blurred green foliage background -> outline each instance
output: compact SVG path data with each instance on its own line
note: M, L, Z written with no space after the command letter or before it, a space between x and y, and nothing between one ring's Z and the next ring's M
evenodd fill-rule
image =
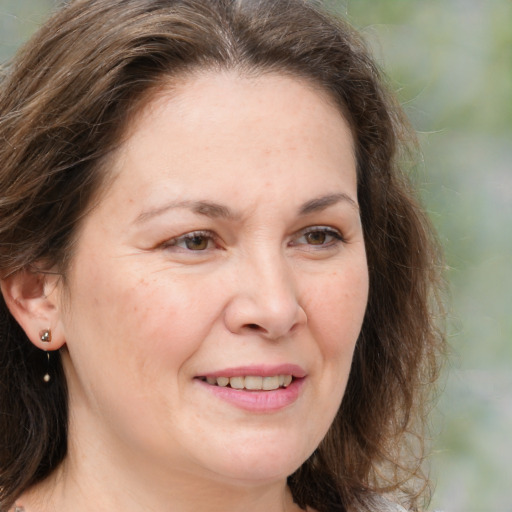
M447 277L451 284L451 302L448 329L451 352L443 394L432 420L435 437L432 465L436 485L432 506L450 512L512 511L512 264L512 0L327 0L329 4L362 31L384 69L419 134L423 152L416 179L445 249L448 268ZM0 61L5 63L59 2L55 0L0 0Z

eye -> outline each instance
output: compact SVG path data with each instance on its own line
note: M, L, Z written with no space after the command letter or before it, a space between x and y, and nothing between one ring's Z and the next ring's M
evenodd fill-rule
M163 245L163 247L168 248L174 247L196 252L205 251L214 247L215 245L214 235L210 232L206 231L195 231L167 241Z
M321 226L316 226L304 229L292 243L292 245L301 245L316 246L321 248L335 245L339 242L343 242L344 238L340 232L334 228Z

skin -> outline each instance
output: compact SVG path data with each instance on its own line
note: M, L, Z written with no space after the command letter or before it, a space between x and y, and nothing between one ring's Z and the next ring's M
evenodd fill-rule
M285 479L312 453L326 433L341 402L367 301L368 279L365 249L357 202L356 169L351 130L328 96L301 80L275 74L247 77L231 71L190 76L177 86L163 88L133 121L125 141L113 159L113 180L106 193L81 224L71 266L64 280L38 282L42 292L22 295L27 286L22 275L3 285L4 294L17 298L11 309L37 346L39 330L51 325L53 337L50 349L61 348L70 392L69 453L60 471L19 499L28 512L33 510L214 511L257 511L278 512L295 510ZM300 366L306 374L296 401L275 411L250 412L216 397L197 377L240 365L275 365L287 363ZM200 230L194 239L183 236Z

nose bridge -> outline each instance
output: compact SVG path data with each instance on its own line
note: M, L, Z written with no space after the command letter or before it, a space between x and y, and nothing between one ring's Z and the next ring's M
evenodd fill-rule
M281 313L285 312L288 308L292 308L297 305L297 301L295 285L292 272L281 253L277 251L262 250L259 254L249 260L252 271L253 278L249 281L247 290L256 302L271 312Z
M281 251L272 249L268 247L260 247L248 256L243 258L244 262L239 268L231 320L233 328L238 331L248 329L252 331L257 330L269 338L278 338L285 335L296 325L305 321L305 314L299 303L293 271L290 267Z

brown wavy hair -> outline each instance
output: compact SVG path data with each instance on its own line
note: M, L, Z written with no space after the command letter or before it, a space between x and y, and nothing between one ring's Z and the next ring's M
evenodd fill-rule
M356 510L374 494L399 493L408 508L415 509L422 489L413 484L421 475L423 451L421 426L429 406L429 394L438 372L444 341L436 325L439 308L439 252L428 219L415 198L402 165L414 151L414 139L398 104L387 91L380 74L358 34L349 25L306 0L75 0L63 6L18 53L1 81L0 99L0 278L22 271L38 272L34 265L43 261L65 276L79 222L106 185L108 154L120 143L129 122L158 86L197 69L235 69L242 73L283 73L310 81L331 95L352 128L357 159L358 193L370 274L369 301L344 399L332 427L313 455L287 480L297 503L323 512ZM23 491L48 476L66 456L67 430L67 389L59 357L52 357L54 380L46 386L41 379L46 359L31 343L0 300L0 511L6 511Z

